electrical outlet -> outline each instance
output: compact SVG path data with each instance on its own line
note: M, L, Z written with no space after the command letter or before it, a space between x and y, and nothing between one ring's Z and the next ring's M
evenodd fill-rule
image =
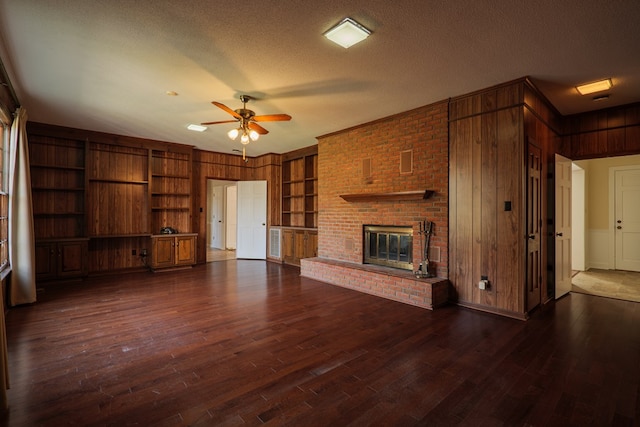
M480 290L485 290L489 288L489 280L485 279L483 279L479 281L478 286Z

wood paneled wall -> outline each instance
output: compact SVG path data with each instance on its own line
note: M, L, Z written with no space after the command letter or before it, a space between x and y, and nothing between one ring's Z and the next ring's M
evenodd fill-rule
M542 150L542 180L540 200L543 217L541 237L541 263L540 274L542 278L541 301L546 301L551 297L553 289L549 286L551 278L547 276L550 243L548 227L552 218L548 208L549 188L553 183L549 171L559 146L560 115L526 78L453 99L450 103L450 235L450 278L457 304L520 318L527 317L526 270L526 221L527 217L526 182L527 177L526 158L528 144L533 143ZM489 290L481 290L477 284L484 275L490 282Z
M524 125L522 111L523 87L522 81L450 100L449 148L450 162L450 228L449 239L450 261L449 276L454 292L453 298L458 304L524 318L524 281L525 171L524 167L525 149L523 142ZM480 291L478 284L483 275L491 282L488 289ZM510 203L510 210L505 209L505 203Z
M565 117L563 129L562 146L561 150L565 155L573 160L592 159L597 158L636 154L640 153L640 103L623 106Z
M244 162L240 156L198 150L186 145L109 134L30 122L28 126L29 137L43 146L31 160L37 164L52 164L69 169L73 172L56 171L55 180L78 171L78 183L65 182L65 186L78 187L79 195L85 184L86 202L75 210L84 211L85 221L77 221L81 226L67 227L58 216L53 221L48 217L43 218L36 233L38 238L65 237L89 237L89 274L145 268L142 258L132 250L150 249L148 236L166 225L178 226L180 232L198 232L198 262L206 262L206 179L235 180L266 180L268 187L268 225L280 225L280 209L281 188L280 177L280 154L267 154ZM191 196L186 199L190 209L168 207L168 212L173 215L167 224L162 223L162 217L168 215L166 211L150 212L163 206L164 197L152 194L183 193L182 189L167 189L161 186L172 184L158 181L191 175ZM181 161L172 163L171 167L162 167L166 156L189 159L188 165ZM188 215L188 220L175 224L176 215ZM67 236L64 230L60 230L59 223L72 234ZM60 204L61 196L52 197ZM174 197L181 204L185 202L180 198ZM34 186L46 184L34 182ZM81 157L69 157L73 154Z
M268 193L267 220L270 226L279 225L281 216L280 203L281 192L280 167L281 163L279 154L269 154L254 158L249 158L246 163L240 156L198 150L194 150L193 163L193 232L199 233L198 246L198 263L206 262L206 183L207 179L212 179L236 181L251 180L266 180Z

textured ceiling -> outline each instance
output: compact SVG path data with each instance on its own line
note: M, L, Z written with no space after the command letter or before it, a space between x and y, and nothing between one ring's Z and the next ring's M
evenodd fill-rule
M250 94L257 99L247 106L259 114L288 113L292 121L263 123L270 133L247 147L247 154L253 156L269 152L281 153L316 143L315 137L528 75L563 115L640 101L640 2L636 0L526 0L450 0L360 1L328 0L313 3L290 0L250 2L196 1L68 0L0 0L0 55L20 101L33 121L187 144L208 150L230 153L241 146L225 137L232 124L212 126L202 135L186 130L187 124L229 119L227 114L210 103L215 100L235 109L240 107L239 94ZM347 50L330 43L321 34L348 15L373 30L369 39ZM575 92L574 85L611 76L615 85L608 100L596 102ZM179 96L166 96L167 91L176 91Z

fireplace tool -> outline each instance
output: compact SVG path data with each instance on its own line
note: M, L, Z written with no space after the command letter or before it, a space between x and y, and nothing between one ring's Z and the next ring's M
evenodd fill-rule
M434 276L429 270L429 264L428 253L433 225L433 222L424 220L419 222L420 228L419 232L420 238L420 243L422 247L423 257L418 269L415 273L416 277L423 278L433 277Z

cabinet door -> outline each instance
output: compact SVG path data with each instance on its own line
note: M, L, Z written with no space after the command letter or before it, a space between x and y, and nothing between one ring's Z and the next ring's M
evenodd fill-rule
M295 264L298 265L300 264L299 260L305 257L306 234L306 230L295 230L294 249Z
M187 265L195 264L196 256L196 251L195 236L188 236L184 237L176 237L176 265Z
M290 229L284 229L282 233L283 239L282 245L282 249L283 259L285 263L294 263L294 231Z
M36 243L35 248L36 276L37 279L42 279L55 277L57 268L56 267L56 243Z
M80 241L76 242L60 242L57 244L58 268L58 277L75 276L81 276L86 274L87 266L87 260L86 255L88 251L88 246L86 241Z
M316 231L307 231L306 236L305 245L304 258L317 257L317 243L318 239Z
M175 264L175 245L174 247L175 238L171 236L172 237L157 237L152 239L152 249L153 267L160 267L171 266Z

